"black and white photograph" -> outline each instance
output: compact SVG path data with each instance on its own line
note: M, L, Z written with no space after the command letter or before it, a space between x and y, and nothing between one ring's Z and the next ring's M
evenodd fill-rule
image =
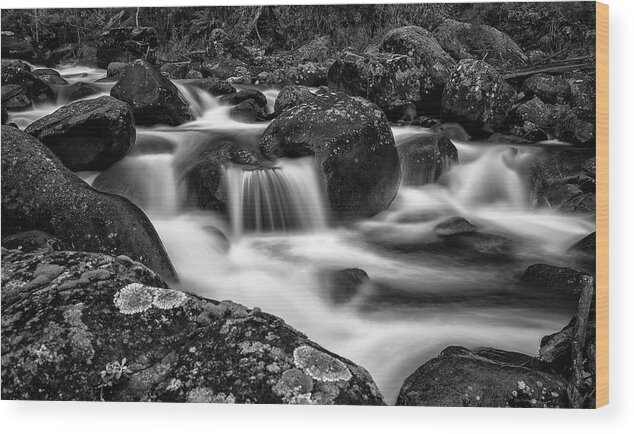
M540 409L597 409L597 195L597 3L584 1L557 2L264 5L7 9L1 10L2 99L1 170L1 400L529 408Z

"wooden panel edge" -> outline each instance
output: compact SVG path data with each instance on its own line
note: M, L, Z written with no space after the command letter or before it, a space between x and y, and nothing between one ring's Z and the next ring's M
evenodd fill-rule
M596 153L597 206L596 211L596 326L596 408L609 404L609 9L608 5L596 2Z

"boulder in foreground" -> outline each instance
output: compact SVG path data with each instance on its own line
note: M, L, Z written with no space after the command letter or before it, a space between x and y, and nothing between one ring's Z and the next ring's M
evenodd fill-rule
M82 250L128 256L143 263L169 281L176 281L176 273L158 235L146 215L137 207L124 198L115 195L98 192L65 167L50 149L31 136L15 128L2 125L2 236L29 230L40 230L48 233L62 241L67 246Z
M152 401L218 403L266 403L384 405L381 394L365 369L322 348L275 316L228 301L217 301L201 298L179 290L171 289L146 267L125 257L70 251L38 251L30 254L3 249L2 319L2 399L114 401Z

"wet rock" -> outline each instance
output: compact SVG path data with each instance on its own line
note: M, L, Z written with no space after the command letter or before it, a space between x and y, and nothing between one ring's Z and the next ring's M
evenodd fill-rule
M452 346L446 348L436 357L425 363L406 379L399 393L396 405L420 406L459 407L467 406L478 407L501 407L566 408L570 406L566 391L567 383L560 377L542 370L543 366L538 360L527 355L490 348L478 348L471 350L462 347Z
M98 94L102 92L102 88L92 83L77 82L70 85L52 86L53 89L56 95L56 100L58 104L64 104Z
M285 86L279 93L275 101L274 110L278 114L297 105L310 100L314 96L307 87L303 86L292 85L290 86Z
M266 115L261 107L252 99L248 99L231 108L229 114L231 118L241 122L248 123L253 123L265 119Z
M90 187L63 165L50 149L31 136L14 128L2 126L2 234L7 235L30 230L41 230L59 239L66 245L82 250L126 255L145 264L166 279L174 281L177 275L150 221L143 212L126 200L117 196L100 193Z
M551 208L555 208L562 212L571 213L596 213L596 201L594 193L585 193L579 185L573 184L565 184L549 190L546 194L546 199Z
M439 236L447 236L459 234L472 233L477 231L477 227L469 222L469 221L461 217L451 217L438 224L434 228L434 233Z
M221 103L231 105L236 105L248 100L251 99L260 107L265 107L267 104L267 100L265 95L261 92L255 89L245 89L232 93L226 94L220 97L219 100Z
M341 304L349 302L359 291L362 285L369 283L370 279L368 275L364 270L355 268L330 271L325 272L325 285L328 290L328 296L330 300L336 304Z
M554 76L541 73L539 74L535 74L524 81L522 88L526 96L530 98L534 97L534 96L547 103L558 104L564 104L571 98L571 90L570 85L567 80L559 76Z
M571 246L568 250L569 252L582 254L592 258L596 258L596 231L591 233Z
M439 135L452 139L460 141L469 141L470 137L466 130L458 123L453 123L450 122L446 123L439 124L431 128L431 130Z
M487 138L487 142L506 144L526 144L531 142L524 138L519 136L500 133L499 132L493 134Z
M187 83L188 84L199 88L209 93L214 96L218 96L236 93L236 89L229 83L227 81L218 79L213 77L210 77L199 80L195 80Z
M466 59L479 59L486 58L488 63L516 64L522 64L527 61L527 57L523 51L513 40L510 36L490 26L482 24L474 24L461 22L451 19L447 19L436 28L433 34L442 48L454 58L459 60Z
M395 196L400 182L400 165L393 137L386 117L378 107L360 98L352 98L339 93L328 93L314 98L281 113L268 127L261 138L260 149L265 157L273 160L284 157L288 158L313 157L322 180L334 216L343 220L374 215L388 207Z
M40 103L51 102L55 102L55 95L50 85L41 80L38 76L21 67L14 66L2 67L1 80L2 86L9 85L17 85L22 86L25 94L33 104Z
M110 80L111 81L117 81L121 72L125 69L128 64L129 63L123 62L112 62L107 65L107 73L106 78Z
M40 69L36 69L31 72L38 77L42 81L50 85L65 85L70 84L63 78L62 78L59 72L55 70L46 68L42 68Z
M486 130L494 130L503 124L516 98L516 92L502 77L495 69L483 61L475 60L462 60L451 76L442 94L442 107L444 111L461 117L473 123Z
M75 102L65 106L50 114L34 122L27 127L26 132L34 136L53 151L68 168L74 171L91 170L103 170L124 157L134 142L136 134L132 112L128 105L112 97L105 96L95 99Z
M228 301L218 301L201 298L179 290L171 289L147 268L126 258L83 252L38 252L30 254L6 249L3 253L2 315L3 399L110 401L159 401L182 402L331 404L384 405L383 398L368 372L354 363L322 348L275 316ZM29 284L37 278L33 270L40 266L53 267L37 286ZM45 283L53 271L62 272Z
M185 186L186 194L186 204L193 207L207 210L222 211L226 210L227 202L227 194L224 183L223 166L229 164L238 165L245 168L252 168L259 167L261 162L258 157L231 142L219 142L189 161L185 167L180 171L179 184Z
M248 66L243 60L233 58L229 59L225 59L202 62L201 72L204 78L213 77L224 80L233 77L245 75L248 76L249 72Z
M558 267L545 264L535 264L528 267L524 272L520 278L524 282L549 288L552 288L575 294L579 293L585 281L589 276L583 273L573 269L565 267Z
M410 56L415 66L420 69L424 78L421 82L421 94L426 99L434 99L438 101L444 87L447 83L451 73L455 68L455 62L443 49L433 35L425 29L415 26L406 26L391 30L385 35L379 48L380 52L398 54Z
M434 182L439 179L441 175L449 169L451 165L458 162L458 155L457 150L451 141L448 137L432 134L417 137L414 139L398 145L397 149L401 165L402 181L404 185L423 185Z
M125 68L120 74L119 79L111 91L111 96L127 103L132 107L135 120L138 125L152 125L157 124L178 125L193 119L186 103L182 98L174 84L167 79L147 62L142 60L136 60Z
M111 62L131 62L136 59L143 58L147 60L152 60L155 56L155 51L158 44L158 35L156 31L153 27L121 27L108 30L100 35L96 48L97 66L101 68L107 68Z
M162 65L160 69L161 73L167 77L173 79L182 79L186 78L186 76L190 69L190 62L170 62Z
M22 111L30 109L32 106L32 102L26 94L26 90L24 86L13 84L8 84L1 87L2 106L4 110L11 111Z
M425 86L426 80L426 72L416 65L411 58L405 55L393 54L381 54L369 56L362 56L347 52L336 60L330 68L328 74L328 87L333 90L343 92L349 95L363 97L376 104L393 120L397 120L403 117L405 107L411 104L422 106L423 101L428 101L428 93L433 90L433 86ZM412 119L416 116L408 116Z
M37 230L32 230L9 235L7 235L2 237L2 247L14 250L19 250L23 252L32 252L39 249L62 250L66 250L65 244L55 237L45 232Z

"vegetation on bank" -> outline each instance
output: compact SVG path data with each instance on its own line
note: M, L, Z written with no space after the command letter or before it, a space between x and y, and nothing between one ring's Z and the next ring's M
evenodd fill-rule
M242 44L262 48L268 53L295 49L319 36L328 36L335 52L348 48L359 52L391 29L407 25L416 25L432 31L446 18L472 23L490 25L508 34L525 50L540 50L546 53L561 53L565 56L591 54L594 49L594 2L554 2L550 3L422 4L319 5L183 7L64 9L24 9L2 10L2 29L29 37L39 48L51 50L69 44L77 45L77 56L88 60L94 55L95 45L103 32L116 27L152 26L158 32L160 57L170 58L177 54L206 49L212 40L212 31L220 27Z

